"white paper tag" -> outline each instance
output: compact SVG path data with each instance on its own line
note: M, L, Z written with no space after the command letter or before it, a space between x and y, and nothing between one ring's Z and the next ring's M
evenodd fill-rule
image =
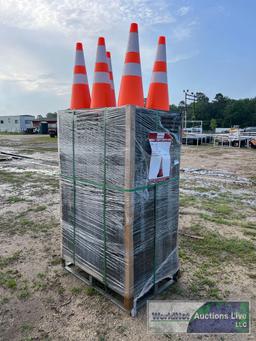
M171 143L172 138L170 134L162 132L161 133L155 132L151 132L149 135L149 140L151 148L151 155L149 171L149 175L148 177L150 181L166 179L170 174L170 156L169 151Z

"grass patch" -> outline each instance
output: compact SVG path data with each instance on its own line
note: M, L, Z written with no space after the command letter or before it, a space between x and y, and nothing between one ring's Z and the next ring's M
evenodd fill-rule
M179 258L183 261L189 260L190 258L189 253L185 252L187 251L182 248L179 248Z
M27 334L27 333L32 331L33 330L33 326L27 323L25 323L21 325L20 329L23 334Z
M33 280L32 288L37 291L42 291L46 289L47 287L47 278L45 273L43 272L38 272L36 275L36 279Z
M47 286L47 281L44 279L40 280L42 279L37 279L39 280L33 280L32 288L36 291L42 291L46 290Z
M42 279L43 279L47 276L46 275L45 273L38 272L40 273L37 273L37 278Z
M21 253L21 251L18 251L13 254L13 255L5 257L1 256L0 257L0 268L3 268L9 266L9 265L14 263L19 260Z
M201 218L205 220L219 224L227 225L230 226L234 225L234 222L230 220L226 219L222 217L214 216L210 214L205 213L201 213L199 214L200 218Z
M23 281L23 283L21 287L19 289L19 293L18 291L17 297L21 300L26 300L30 295L29 289L27 283L27 281Z
M26 199L22 197L18 196L10 196L6 201L8 202L6 203L13 204L18 202L22 202L26 201Z
M72 287L74 288L70 288L72 289L70 290L73 295L78 295L82 293L83 289L84 288L78 287Z
M222 216L226 216L232 214L233 210L229 205L222 203L223 204L219 203L217 203L212 206L212 211L217 214Z
M194 187L193 190L197 192L204 193L208 193L210 191L209 188L201 187Z
M247 230L243 231L243 233L245 236L256 237L256 231L252 231L254 230L250 231L252 230Z
M31 209L31 211L35 212L39 212L43 211L47 209L47 206L45 205L40 205L36 207Z
M180 197L179 203L181 207L187 207L194 206L197 202L197 198L194 196L181 194Z
M33 212L41 212L47 209L47 206L45 205L38 205L40 206L33 207L26 210L17 215L16 218L20 218L25 217L28 213Z
M58 151L58 150L57 146L49 147L45 147L38 145L37 147L33 148L19 149L19 154L26 154L30 155L35 153L39 153L52 152L57 153Z
M200 236L200 232L201 233L203 229L202 224L196 223L195 223L191 225L190 228L191 232L195 234L199 234Z
M56 266L62 263L62 259L58 257L54 257L51 261L50 263L52 266Z
M37 174L34 172L23 170L23 172L11 172L7 170L2 170L4 169L0 170L0 183L6 183L10 184L14 186L19 186L19 187L24 184L31 183L35 182L38 183L40 182L40 178L38 178Z
M256 224L252 222L240 222L240 226L243 228L249 229L256 230Z
M97 293L97 292L93 287L87 286L89 287L85 287L84 292L85 290L86 295L91 296L98 294Z
M192 282L189 286L189 290L192 294L193 296L202 297L206 297L216 299L221 299L222 297L221 292L218 288L216 284L216 282L213 278L213 269L212 265L206 262L204 262L198 266L198 270L194 273L192 278Z
M0 285L5 288L14 290L15 289L17 288L16 275L10 270L5 272L0 272Z
M84 293L88 296L92 296L96 294L97 294L97 292L93 287L89 286L84 286L86 287L75 287L71 288L71 293L74 295L79 295L83 293Z
M184 238L181 238L181 246L187 250L191 250L193 252L198 256L207 257L211 259L211 261L217 264L225 261L230 262L235 261L236 263L251 264L256 262L256 253L254 244L250 241L245 240L241 240L237 238L233 238L229 239L221 236L217 233L211 232L203 233L204 239L196 240L193 243Z
M29 219L25 216L24 215L24 211L23 213L16 216L17 217L13 216L3 217L0 221L0 230L10 235L14 235L18 234L18 235L26 233L30 234L34 237L36 237L40 234L43 234L47 233L57 226L59 226L59 222L57 222L54 218L48 221L41 221L39 222Z

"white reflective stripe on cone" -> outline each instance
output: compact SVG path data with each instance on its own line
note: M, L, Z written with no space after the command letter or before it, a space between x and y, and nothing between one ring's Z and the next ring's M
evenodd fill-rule
M166 61L166 45L164 44L159 44L157 49L156 60L157 61Z
M85 63L83 51L79 51L81 50L77 51L76 50L75 61L75 65L78 65L85 66Z
M103 45L98 45L97 50L96 59L96 63L107 63L106 50L105 46Z
M107 57L107 62L109 70L109 73L111 71L110 58Z
M85 74L74 74L73 79L73 84L88 84L87 75Z
M163 83L167 84L167 73L165 72L153 72L151 80L151 83Z
M126 75L137 76L141 76L141 65L137 63L126 63L124 66L123 74L124 76Z
M139 52L139 46L138 33L136 32L130 32L129 34L129 38L128 43L127 52Z
M108 83L108 84L110 83L109 76L108 72L95 72L94 75L94 83Z

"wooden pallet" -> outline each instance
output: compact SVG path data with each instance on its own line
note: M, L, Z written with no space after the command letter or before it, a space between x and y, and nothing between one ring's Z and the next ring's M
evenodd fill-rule
M62 259L63 268L70 273L88 285L93 288L102 295L110 300L124 311L129 313L133 317L137 316L137 311L141 308L146 304L147 300L152 299L155 295L159 294L176 282L180 274L179 270L172 276L164 278L153 287L148 290L145 294L136 301L130 309L127 308L126 303L125 297L121 295L112 289L106 286L100 281L96 278L78 266L75 265L71 262L65 261L65 259Z

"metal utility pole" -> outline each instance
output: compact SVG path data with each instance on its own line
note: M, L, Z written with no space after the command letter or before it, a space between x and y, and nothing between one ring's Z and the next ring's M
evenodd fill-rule
M197 96L194 92L190 92L187 88L187 90L183 90L185 98L185 109L184 126L185 130L187 127L187 101L193 101L193 118L195 118L195 104L197 100Z

